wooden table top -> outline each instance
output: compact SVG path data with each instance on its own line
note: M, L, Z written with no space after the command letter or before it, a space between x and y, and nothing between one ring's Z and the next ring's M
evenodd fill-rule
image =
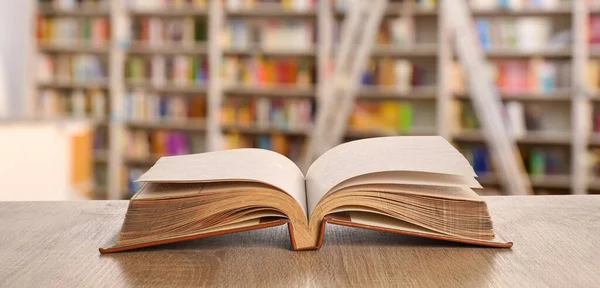
M365 286L488 286L599 287L600 280L600 196L513 196L509 197L486 197L497 232L506 239L515 242L512 249L483 248L332 225L327 227L323 248L317 251L294 252L290 250L289 237L285 226L172 244L130 252L105 255L99 255L98 248L107 244L119 231L127 206L127 201L41 202L0 202L0 286L7 287L170 286L239 286L250 287Z

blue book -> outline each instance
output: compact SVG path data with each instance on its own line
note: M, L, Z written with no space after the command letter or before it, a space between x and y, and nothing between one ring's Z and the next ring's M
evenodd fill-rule
M491 45L492 45L490 37L490 25L488 20L484 19L477 19L476 24L478 34L480 42L482 48L487 51L487 50L491 49Z

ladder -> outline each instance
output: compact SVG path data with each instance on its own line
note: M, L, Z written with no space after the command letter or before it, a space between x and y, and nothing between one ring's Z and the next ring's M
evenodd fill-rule
M359 86L361 73L364 71L375 41L376 34L384 15L389 0L375 0L369 1L356 0L346 1L348 5L346 18L342 31L339 48L336 50L334 71L331 81L324 83L322 88L323 94L319 101L319 108L317 112L314 128L309 136L309 142L302 161L302 168L306 171L311 163L321 154L341 142L345 131L348 119L353 108L357 90Z
M343 27L340 45L336 55L334 73L330 82L324 84L320 105L302 164L302 168L306 171L311 163L319 156L342 141L349 117L352 111L360 80L361 73L366 66L369 55L373 48L378 28L383 18L388 1L384 0L374 1L353 1L349 7L349 14ZM500 98L493 86L490 74L485 63L485 58L474 32L474 24L467 5L465 1L452 1L444 0L439 2L443 21L442 23L452 36L440 40L447 40L455 44L458 57L468 76L470 93L477 116L482 125L482 132L490 149L501 182L508 194L531 194L531 184L525 170L513 135L508 133L501 115L502 105Z

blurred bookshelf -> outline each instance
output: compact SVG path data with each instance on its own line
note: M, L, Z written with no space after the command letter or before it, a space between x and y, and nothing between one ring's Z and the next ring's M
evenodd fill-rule
M88 118L97 121L94 157L99 198L128 198L137 187L134 181L161 156L203 152L230 148L253 147L275 150L296 161L302 156L322 94L321 83L330 80L333 57L338 46L347 4L344 0L293 0L271 1L219 0L158 1L126 0L36 1L35 58L37 75L33 81L35 116L42 118ZM502 102L507 128L515 137L535 192L541 194L598 193L600 188L600 4L592 1L582 10L570 0L507 1L469 0L476 30ZM473 164L487 195L502 194L484 136L481 132L468 90L468 82L449 41L442 19L448 16L436 0L402 1L391 0L379 30L370 60L361 78L361 85L345 136L345 140L394 135L442 135L452 142Z

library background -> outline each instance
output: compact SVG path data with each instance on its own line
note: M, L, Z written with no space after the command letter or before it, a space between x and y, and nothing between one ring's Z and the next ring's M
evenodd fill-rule
M323 94L320 85L331 80L336 49L351 0L62 0L40 1L3 1L4 6L23 6L19 9L4 9L3 16L24 19L26 29L3 23L4 28L26 33L19 50L2 38L0 58L0 143L1 173L11 189L50 187L52 183L69 191L56 197L68 199L129 199L137 189L136 179L160 157L235 148L252 147L274 150L299 163L305 150ZM502 116L507 132L514 136L534 194L594 194L600 191L600 45L600 1L574 0L467 0L475 31L503 106ZM390 0L360 81L354 107L347 124L344 141L390 135L442 135L468 158L485 188L477 192L486 195L517 194L502 187L497 171L472 100L465 69L456 55L451 33L441 23L450 16L441 0ZM39 191L33 199L55 199ZM8 196L8 199L31 199L22 195ZM21 81L23 88L10 89Z

